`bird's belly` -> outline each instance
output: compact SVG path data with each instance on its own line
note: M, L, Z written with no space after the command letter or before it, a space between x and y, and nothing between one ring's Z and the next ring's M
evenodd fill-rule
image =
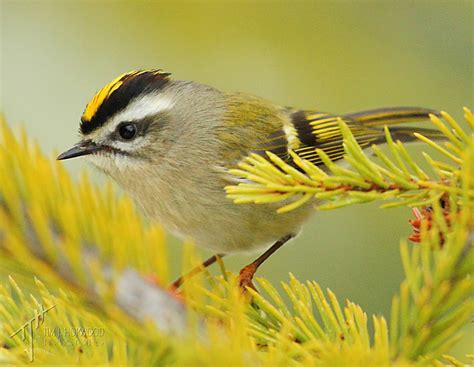
M270 246L273 242L290 233L297 234L302 224L314 210L310 204L286 214L277 214L275 205L235 204L225 197L224 190L217 192L189 192L177 189L172 196L173 200L162 201L163 193L152 195L146 195L146 199L140 195L133 195L134 199L147 216L163 225L166 229L183 239L190 239L199 246L214 251L222 253L249 252L260 250Z

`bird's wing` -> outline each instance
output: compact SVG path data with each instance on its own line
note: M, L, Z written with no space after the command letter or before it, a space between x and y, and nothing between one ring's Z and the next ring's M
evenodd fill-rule
M292 150L303 158L308 160L317 165L322 164L321 158L316 151L316 148L322 149L328 155L331 160L335 161L341 159L344 154L343 139L338 120L342 119L349 127L362 148L367 147L383 138L383 131L373 128L365 126L351 119L341 116L320 112L299 110L290 113L289 124L262 141L259 152L270 151L285 160L290 162L289 150Z
M232 95L227 122L232 122L234 133L230 134L239 143L229 147L228 151L235 152L240 158L253 152L264 156L266 151L270 151L289 163L293 162L288 151L293 150L301 157L317 165L321 165L322 161L315 149L322 149L332 161L340 160L344 155L343 137L339 124L339 118L347 124L356 140L362 148L385 142L385 134L382 125L396 125L401 123L428 120L430 114L439 114L434 110L416 107L406 107L384 108L343 115L338 115L315 111L297 110L290 108L281 108L261 99L244 95ZM413 132L420 132L429 137L440 139L442 134L435 130L409 127L396 127L391 127L392 138L404 141L411 141L416 140Z
M322 112L281 107L263 99L245 94L236 93L227 95L227 106L224 120L226 124L222 131L218 131L218 137L222 144L223 162L223 167L232 167L243 158L252 153L264 155L269 151L275 154L287 162L293 163L289 152L293 151L303 158L317 165L321 165L322 161L315 149L322 149L332 161L336 161L344 157L343 139L339 124L339 119L343 120L350 129L354 137L363 149L375 143L385 142L384 131L380 126L385 122L389 125L407 121L426 119L431 110L410 107L370 110L348 115L339 115Z
M302 147L295 149L296 153L303 158L308 160L317 165L321 164L321 158L316 152L316 148L323 150L331 160L335 161L340 159L344 156L343 138L338 119L342 119L350 129L355 138L362 148L368 147L373 143L378 142L383 134L380 130L367 127L343 116L339 116L321 112L314 112L298 111L292 114L292 121L298 133L299 138L302 143Z

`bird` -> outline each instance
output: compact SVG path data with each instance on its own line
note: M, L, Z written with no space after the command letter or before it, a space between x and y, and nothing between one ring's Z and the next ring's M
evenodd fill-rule
M323 165L315 148L321 149L334 161L342 161L344 156L343 138L338 119L345 122L362 148L385 143L384 126L427 120L431 114L440 115L436 110L418 107L400 107L380 108L345 114L326 113L318 109L305 110L279 105L264 98L241 92L225 92L211 86L192 81L172 79L171 74L160 69L132 70L119 76L99 90L85 107L80 124L80 141L70 149L59 155L57 159L62 160L83 156L112 179L127 192L145 216L159 223L180 238L191 240L199 246L216 253L202 264L206 267L226 255L238 253L260 253L260 257L240 270L238 283L242 289L255 288L252 279L259 266L279 248L298 234L306 221L316 212L311 201L284 215L276 212L278 204L238 205L227 197L224 188L236 182L236 177L228 173L250 154L264 155L269 151L291 164L290 150L317 165ZM439 132L431 129L402 126L393 126L390 130L393 138L406 142L416 141L415 132L434 138L439 137ZM183 282L182 276L173 283L176 288Z

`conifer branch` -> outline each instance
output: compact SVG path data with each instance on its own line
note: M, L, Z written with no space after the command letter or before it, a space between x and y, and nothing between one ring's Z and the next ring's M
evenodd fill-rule
M163 231L157 227L145 227L133 208L129 200L115 196L110 186L103 191L93 187L85 176L75 185L61 165L42 156L37 146L31 145L26 137L18 140L4 122L0 119L0 172L9 172L8 177L3 175L0 185L0 258L4 266L0 267L0 279L21 269L36 269L30 275L50 280L64 289L80 293L81 302L92 304L100 311L116 318L118 311L131 316L141 323L151 319L162 332L178 333L183 332L187 315L184 305L170 292L146 279L144 275L154 273L164 283L167 278L167 262ZM145 255L147 249L157 249L152 251ZM35 284L29 284L35 289Z
M279 203L278 212L283 213L297 208L311 199L315 199L318 209L332 209L354 204L375 201L383 201L383 207L404 206L417 206L438 200L444 194L461 194L462 188L450 184L462 175L462 159L459 155L473 144L473 131L467 132L447 113L443 112L444 123L434 115L430 116L431 120L445 136L446 142L435 142L419 134L415 134L418 139L431 147L446 158L447 162L436 160L426 153L423 153L432 171L427 173L423 170L401 142L393 140L387 127L385 131L389 155L376 145L372 146L372 151L377 159L369 158L361 148L345 123L341 119L339 123L344 139L345 161L349 163L348 169L332 161L322 149L315 149L325 166L319 167L291 152L292 162L298 169L269 151L266 157L253 154L241 162L238 168L229 172L245 182L225 187L228 197L238 204L249 203L263 204L268 203ZM471 111L465 107L465 120L472 126L474 117ZM464 194L474 199L474 190L469 189Z

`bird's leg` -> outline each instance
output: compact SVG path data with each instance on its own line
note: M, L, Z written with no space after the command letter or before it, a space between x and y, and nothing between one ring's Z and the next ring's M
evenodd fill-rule
M171 289L177 289L183 284L184 280L194 276L201 272L201 271L220 259L226 255L224 254L216 254L207 259L198 266L189 271L188 273L176 279L170 286Z
M247 287L251 288L255 290L252 280L259 266L266 260L283 245L295 236L294 234L290 234L283 237L277 241L267 250L254 261L246 266L240 271L239 278L239 285L245 293Z

